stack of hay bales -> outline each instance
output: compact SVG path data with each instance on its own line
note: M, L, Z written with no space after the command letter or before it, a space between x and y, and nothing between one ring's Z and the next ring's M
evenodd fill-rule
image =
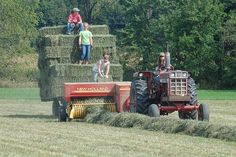
M91 53L91 59L90 64L86 65L79 65L75 63L79 61L81 51L78 46L78 41L79 37L78 34L70 35L65 35L66 30L65 26L47 27L39 29L40 35L38 42L38 52L39 56L38 63L38 67L40 71L40 75L39 84L41 100L44 101L51 101L59 97L63 97L63 87L64 83L69 82L92 82L92 66L101 58L104 51L108 51L111 55L111 64L110 73L114 81L122 81L122 77L123 73L122 67L119 63L118 57L116 53L116 37L109 34L109 28L105 25L91 25L89 29L93 34L94 43L94 47Z

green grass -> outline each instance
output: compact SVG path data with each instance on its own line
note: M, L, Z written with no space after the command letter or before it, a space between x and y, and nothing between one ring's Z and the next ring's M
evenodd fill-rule
M198 98L201 100L236 100L236 90L199 90L197 91L198 95Z
M0 88L0 99L25 99L36 100L40 99L39 90L38 88ZM236 90L199 90L197 91L199 100L236 100Z
M6 99L17 100L21 99L30 100L39 100L40 98L39 92L39 88L0 88L0 99Z
M190 156L210 156L214 157L221 156L236 156L236 143L222 140L207 138L196 137L178 134L167 134L162 132L148 131L137 129L111 127L103 125L91 124L80 122L75 122L59 123L51 115L51 103L43 103L37 100L0 100L0 156L81 156L85 156L98 157L96 156L113 157L131 157L135 156L146 157L158 156L162 157L169 156L177 156L181 157ZM207 102L211 105L216 101L211 101Z
M74 121L65 123L59 123L55 118L51 116L51 102L44 103L40 102L39 93L39 88L0 88L0 156L112 156L117 157L124 156L149 156L147 157L158 156L162 157L169 156L236 156L236 142L232 142L228 141L210 138L205 138L180 134L170 134L159 131L148 131L135 128L120 128ZM210 98L214 100L204 100L201 94L205 95L212 92L204 91L199 91L201 102L209 104L210 112L210 124L217 125L236 126L236 100L217 100L227 91L221 91L221 93ZM169 115L170 118L177 118L177 112ZM234 94L235 93L231 91L229 92Z

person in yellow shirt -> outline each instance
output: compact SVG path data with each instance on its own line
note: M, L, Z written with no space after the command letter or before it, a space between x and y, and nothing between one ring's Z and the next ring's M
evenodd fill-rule
M80 66L85 60L85 64L88 64L90 57L90 53L93 46L93 37L92 39L93 35L92 34L88 29L89 26L88 23L84 23L84 30L79 33L79 47L82 48L82 52L80 61L79 62Z

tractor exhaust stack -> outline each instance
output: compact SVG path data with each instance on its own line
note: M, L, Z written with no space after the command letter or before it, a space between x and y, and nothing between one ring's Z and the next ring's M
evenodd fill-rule
M165 53L165 58L166 62L165 60L165 66L167 70L170 70L171 69L170 56L169 48L167 45L167 51Z

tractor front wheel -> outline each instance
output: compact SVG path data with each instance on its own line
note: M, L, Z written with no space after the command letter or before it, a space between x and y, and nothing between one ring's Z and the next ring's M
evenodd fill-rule
M194 79L190 77L188 80L188 94L190 97L190 101L188 105L196 105L198 101L197 98L196 85ZM195 110L188 112L178 111L179 118L182 119L191 119L195 120L197 117L197 110Z
M157 105L155 104L151 104L148 108L148 115L151 117L160 117L160 111Z
M203 121L209 121L209 109L207 104L200 104L198 112L198 120Z

